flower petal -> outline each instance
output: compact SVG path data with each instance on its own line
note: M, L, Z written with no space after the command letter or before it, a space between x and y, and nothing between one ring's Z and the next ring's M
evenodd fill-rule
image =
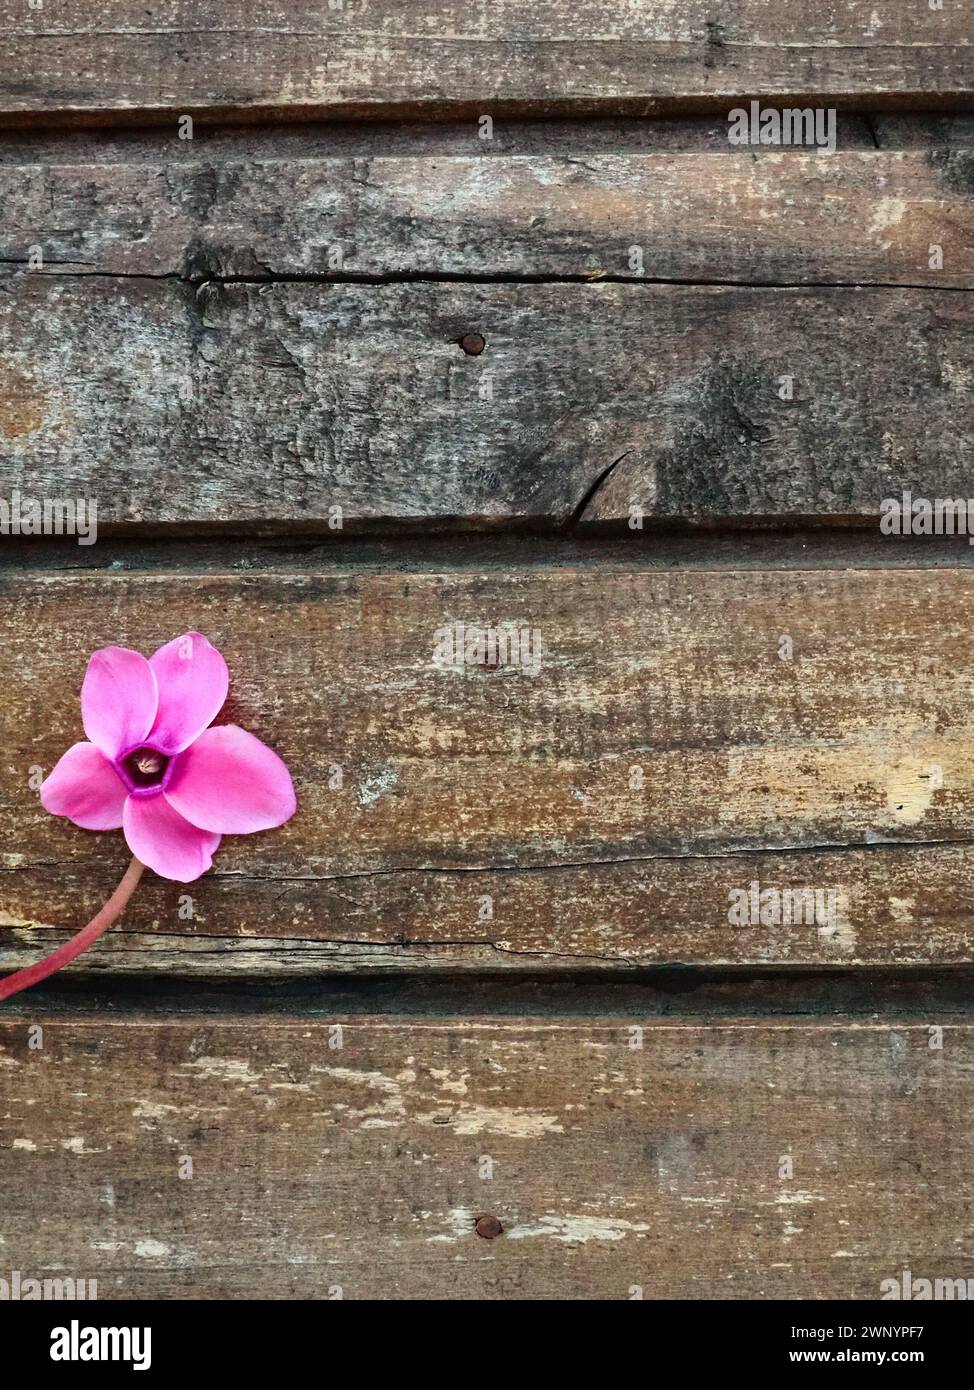
M63 756L41 786L41 804L51 814L64 816L80 827L91 830L115 830L123 825L123 809L128 793L109 760L92 742L77 742Z
M224 658L203 635L191 632L173 640L155 652L149 660L159 688L158 713L147 741L161 752L170 756L188 747L213 720L226 700L229 678Z
M149 797L129 797L125 804L123 825L126 840L131 851L143 863L163 877L180 882L194 881L212 867L212 856L220 842L220 836L200 829L190 824L170 806L162 794Z
M107 757L113 759L143 742L155 721L158 703L156 678L146 658L140 653L121 647L109 646L94 652L90 659L81 692L82 719L86 735Z
M253 735L234 725L225 725L206 730L175 762L164 795L172 806L196 826L221 833L249 833L279 826L289 819L296 811L296 800L290 773L281 758Z

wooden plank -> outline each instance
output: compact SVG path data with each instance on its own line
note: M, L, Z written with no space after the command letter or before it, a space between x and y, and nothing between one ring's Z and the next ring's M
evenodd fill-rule
M549 566L520 563L403 573L344 570L339 560L300 570L207 572L0 572L3 612L0 821L4 967L26 964L107 897L128 857L120 835L95 837L41 811L30 770L47 770L81 731L77 695L89 651L114 640L149 651L183 629L200 628L225 652L235 679L228 714L279 750L295 773L300 813L282 832L223 841L213 873L193 885L190 921L180 885L148 881L118 931L79 961L78 970L153 970L202 976L428 968L595 969L677 962L736 964L891 964L970 961L974 767L968 730L972 673L965 633L974 579L971 569L660 570L634 553L629 566ZM541 667L439 669L432 659L443 626L513 623L540 635ZM729 910L756 881L763 888L820 891L819 911L792 922L732 920Z
M82 0L61 0L54 12L4 0L0 13L0 112L8 120L174 117L182 112L243 113L250 117L458 111L661 110L682 106L708 109L744 94L841 102L865 95L875 101L946 103L970 97L974 82L968 15L958 4L934 11L906 0L891 0L878 15L871 0L853 0L838 8L744 0L717 20L711 4L693 0L677 9L648 0L609 0L593 12L549 0L452 0L432 7L415 0L345 0L339 10L302 0L283 8L266 0L168 0L151 11L124 0L93 8Z
M36 1012L0 1023L0 1152L5 1266L28 1276L96 1279L99 1297L428 1298L878 1298L886 1278L968 1278L961 1237L974 1215L969 1177L974 1028L949 1021L936 1048L929 1021L658 1023L642 1018L528 1021L299 1017L47 1020ZM503 1232L485 1239L474 1231L478 1216L495 1216ZM43 1049L28 1049L28 1022L43 1024Z
M168 280L23 276L0 299L0 495L95 497L102 526L208 524L322 531L340 517L345 529L412 521L445 525L627 521L635 505L652 519L876 517L886 496L966 497L974 428L974 337L970 296L950 291L894 289L770 289L653 285L190 285ZM480 334L487 347L471 356L458 340Z
M589 863L536 870L407 870L327 876L259 877L221 873L187 890L152 877L123 922L74 968L90 976L146 974L231 980L253 977L300 980L324 971L334 974L473 971L546 972L606 971L669 964L811 966L962 964L974 960L974 915L970 906L974 859L970 847L884 845L866 850L711 856L701 862L650 857L637 863ZM93 916L122 872L114 847L108 863L39 864L3 875L0 914L0 971L19 969L39 959L70 934L62 928ZM819 893L795 923L774 919L776 892L797 894ZM733 906L757 893L769 919L731 917ZM194 921L180 921L181 895L192 893ZM493 916L481 921L487 903Z
M597 278L760 283L879 283L974 288L974 150L946 147L933 159L927 149L841 151L831 155L789 150L761 156L728 145L728 151L502 156L420 154L370 157L214 158L82 164L8 163L0 167L0 261L50 274L106 274L263 279L296 276L342 279L437 275L479 278ZM942 247L942 263L931 269L931 245Z

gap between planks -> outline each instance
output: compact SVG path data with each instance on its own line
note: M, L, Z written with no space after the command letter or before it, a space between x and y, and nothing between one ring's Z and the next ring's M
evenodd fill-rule
M579 971L554 978L544 973L515 977L490 974L434 977L424 973L268 980L259 977L225 980L167 976L64 973L2 1005L0 1021L89 1018L93 1020L159 1024L160 1019L205 1016L215 1020L259 1017L280 1021L329 1018L376 1018L395 1028L398 1019L425 1020L434 1027L477 1018L556 1025L580 1020L641 1022L648 1027L744 1026L827 1027L836 1024L865 1029L974 1021L974 966L960 965L861 969L668 966L598 975Z
M974 548L955 537L884 537L878 531L878 515L874 522L820 519L802 526L785 517L757 517L686 524L646 516L642 532L609 521L579 537L558 526L505 524L503 531L484 532L422 520L407 529L338 535L314 524L277 530L269 525L209 524L200 535L190 526L169 525L160 533L150 525L120 528L99 525L99 544L85 548L69 537L5 537L0 552L0 584L22 575L103 575L123 579L138 575L205 574L257 578L293 574L383 573L502 572L512 564L529 569L603 569L608 573L651 570L740 571L782 570L970 568L974 563Z

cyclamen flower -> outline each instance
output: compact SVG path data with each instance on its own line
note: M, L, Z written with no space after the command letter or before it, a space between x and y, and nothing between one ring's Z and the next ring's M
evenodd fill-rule
M209 727L227 699L228 673L224 659L205 637L191 632L158 649L148 660L136 651L111 645L93 653L81 691L82 723L89 742L78 742L65 753L41 787L43 808L91 831L122 829L129 848L141 862L165 878L188 884L208 870L223 834L245 834L280 826L295 813L296 803L291 777L281 758L258 739L236 725Z
M194 631L172 641L147 658L135 651L111 645L92 654L81 692L82 722L88 741L77 742L65 753L40 788L44 809L89 830L122 830L134 858L120 886L88 926L44 960L0 981L0 1001L44 978L85 950L122 913L146 865L164 878L190 883L209 869L223 834L245 834L280 826L294 814L297 805L291 777L283 761L256 737L234 725L209 727L227 699L228 673L224 659L205 637Z

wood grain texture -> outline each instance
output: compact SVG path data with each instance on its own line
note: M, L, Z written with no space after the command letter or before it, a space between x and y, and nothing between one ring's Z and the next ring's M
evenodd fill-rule
M555 0L162 0L150 10L126 0L0 0L0 497L93 497L115 548L0 540L0 973L38 959L101 905L129 858L121 834L93 836L41 811L36 783L82 731L77 696L89 651L113 641L149 651L184 629L204 630L228 656L233 684L225 713L279 750L295 773L300 813L279 832L224 840L213 872L189 887L148 876L124 920L50 988L17 998L0 1012L0 1274L96 1279L103 1298L877 1298L885 1278L970 1275L974 920L974 760L970 738L973 547L884 540L872 522L885 496L967 497L974 427L974 46L964 5L845 0L842 6L618 0L583 8ZM727 142L727 110L758 94L764 104L839 107L838 152L737 150ZM476 658L445 670L433 658L444 627L458 623L526 630L538 668Z
M885 496L966 497L974 427L974 311L969 294L928 289L772 289L639 285L208 285L200 287L167 280L18 276L0 299L0 495L95 497L101 525L190 525L322 530L340 506L344 526L555 524L627 521L634 504L652 519L876 517ZM471 357L457 343L468 332L484 336L486 350ZM781 399L784 376L792 379L792 399Z
M275 0L167 0L149 13L131 0L113 0L94 9L83 0L62 0L55 9L30 10L18 0L5 0L0 10L0 111L7 119L164 117L182 112L244 112L250 119L320 113L361 115L388 111L634 109L646 112L682 105L708 108L742 94L846 100L862 94L874 100L940 103L969 97L974 86L969 17L962 5L945 5L940 12L902 0L893 0L878 13L870 0L830 8L747 0L716 18L712 4L697 0L677 7L654 0L611 0L591 11L550 0L453 0L433 6L417 0L346 0L334 9L312 0L282 5Z
M330 279L435 275L545 279L597 277L751 283L889 283L974 288L974 149L948 145L931 149L754 152L725 145L725 150L651 153L589 151L583 138L573 153L493 155L478 152L473 131L464 154L387 154L378 142L368 156L331 155L327 136L313 155L264 157L186 148L185 159L161 158L158 148L142 158L90 164L10 161L0 167L0 262L26 265L32 247L43 251L42 274L165 275L195 278L315 276ZM943 247L942 268L930 269L930 245Z
M423 1022L376 1018L213 1019L48 1021L36 1011L29 1019L44 1024L43 1050L29 1051L27 1017L0 1023L0 1172L4 1265L37 1277L94 1278L101 1297L428 1298L632 1298L635 1285L645 1298L877 1298L887 1277L968 1277L965 1234L970 1227L974 1034L969 1022L945 1025L942 1051L930 1047L930 1021L804 1024L799 1021L659 1024L647 1019ZM475 1219L495 1215L504 1232L490 1241L474 1233ZM328 1046L336 1023L343 1027L342 1050ZM632 1025L642 1025L641 1049L631 1047ZM778 1176L787 1155L794 1176Z
M202 629L226 654L234 679L227 715L277 748L295 773L300 814L281 832L224 840L213 873L192 887L193 917L187 920L180 885L149 881L136 897L122 927L77 962L79 971L145 970L210 976L425 969L601 969L675 962L850 965L971 961L974 770L969 737L972 672L966 637L974 574L968 569L662 571L640 564L637 551L629 568L518 566L420 573L344 572L339 562L300 572L157 573L0 571L3 612L0 820L4 966L25 964L104 899L128 857L120 835L93 836L43 812L29 784L31 769L48 769L81 732L77 696L89 651L113 641L149 651L182 630ZM539 633L542 660L536 676L514 665L441 670L432 663L437 630L451 623L520 625ZM764 888L834 891L834 914L795 922L731 923L731 892L757 882ZM792 638L793 660L779 658L782 635Z

